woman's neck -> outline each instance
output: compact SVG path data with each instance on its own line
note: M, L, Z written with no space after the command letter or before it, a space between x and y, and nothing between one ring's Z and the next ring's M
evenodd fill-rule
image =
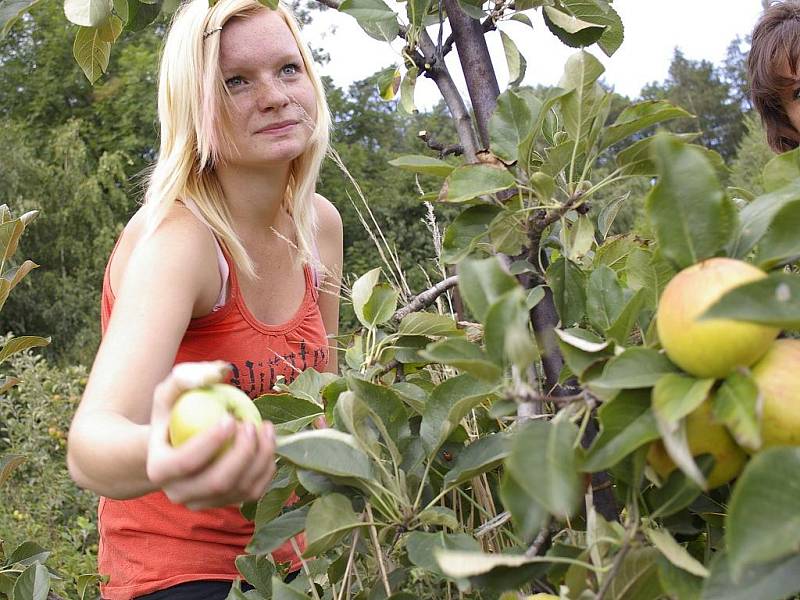
M285 221L282 211L284 197L289 178L290 166L270 167L259 166L256 170L238 165L234 166L227 165L217 169L217 175L232 218L234 227L242 238L262 237L273 228L280 232Z

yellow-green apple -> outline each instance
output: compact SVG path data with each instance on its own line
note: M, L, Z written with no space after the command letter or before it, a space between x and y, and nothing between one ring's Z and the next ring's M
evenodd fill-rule
M767 352L752 368L752 374L757 384L762 397L762 410L761 425L762 447L767 447L783 445L800 446L800 339L779 339L772 344Z
M249 396L234 386L226 384L211 384L184 392L178 399L173 407L170 415L169 430L170 441L174 447L179 446L195 435L216 425L227 413L238 421L259 425L262 421L259 411ZM220 454L230 446L230 440L220 449Z
M742 471L746 460L746 454L736 443L723 425L715 422L713 418L711 400L707 400L686 417L686 430L689 449L692 455L711 454L714 459L714 466L707 479L708 488L712 489L732 480ZM646 460L664 481L676 467L666 450L662 442L659 440L650 445Z
M669 282L661 296L657 312L657 330L659 339L669 358L685 371L698 377L724 378L737 367L749 367L762 356L779 333L779 329L762 325L727 319L697 319L724 294L735 287L766 277L765 273L756 267L742 261L728 258L711 258L684 269Z

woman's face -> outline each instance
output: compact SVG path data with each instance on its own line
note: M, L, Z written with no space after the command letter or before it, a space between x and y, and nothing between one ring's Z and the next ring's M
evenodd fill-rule
M786 87L781 94L780 99L783 108L794 130L782 132L782 135L796 142L800 142L800 71L793 72L789 67L788 61L784 60L778 70L778 74L787 79L793 80L793 83Z
M220 49L220 66L230 97L232 110L228 133L235 146L234 150L221 149L223 157L228 164L254 167L289 163L304 152L311 136L316 118L316 102L313 85L304 65L295 40L288 26L278 12L265 9L243 18L235 18L228 21L221 32Z

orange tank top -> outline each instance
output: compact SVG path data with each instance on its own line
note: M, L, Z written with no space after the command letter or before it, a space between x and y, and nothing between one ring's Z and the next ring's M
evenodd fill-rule
M163 492L155 492L135 499L119 500L101 497L98 509L99 544L98 551L98 571L110 578L101 588L102 597L108 600L126 600L185 582L199 580L232 580L240 575L235 566L235 558L241 554L254 533L254 523L245 519L237 506L192 512L182 505L172 503ZM318 295L312 270L307 264L304 268L306 290L301 306L289 320L279 326L261 323L250 311L243 300L233 265L226 254L230 277L230 294L226 303L212 313L192 320L178 348L175 362L225 360L234 366L228 382L238 387L253 398L271 391L277 377L283 374L288 384L307 366L322 371L328 363L329 351L326 332L318 305ZM106 329L114 303L109 276L110 258L104 276L101 305L102 332ZM289 542L271 554L276 562L292 562L292 571L300 567L299 560ZM304 548L304 539L302 534L295 540Z

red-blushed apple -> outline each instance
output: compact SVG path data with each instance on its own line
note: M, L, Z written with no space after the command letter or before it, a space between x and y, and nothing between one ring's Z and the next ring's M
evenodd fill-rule
M227 384L212 384L187 391L180 396L173 407L170 416L169 431L170 441L173 446L179 446L195 435L216 425L227 413L237 421L250 422L258 426L262 421L259 411L249 396L237 388ZM220 452L224 452L232 443L228 440Z
M708 488L713 489L730 481L740 474L746 462L746 454L736 443L725 427L713 420L711 400L707 400L686 417L686 430L689 449L692 455L711 454L714 459L714 466L707 479ZM676 467L666 450L662 442L659 440L652 443L648 451L647 461L664 481Z
M800 446L800 339L779 339L772 344L767 352L752 368L752 374L758 386L762 399L761 431L763 448L783 445Z
M688 373L703 378L724 378L738 367L749 367L762 356L779 333L779 329L762 325L726 319L697 319L724 294L735 287L766 277L765 273L756 267L742 261L728 258L711 258L684 269L668 283L661 296L657 312L657 329L660 342L670 360Z

